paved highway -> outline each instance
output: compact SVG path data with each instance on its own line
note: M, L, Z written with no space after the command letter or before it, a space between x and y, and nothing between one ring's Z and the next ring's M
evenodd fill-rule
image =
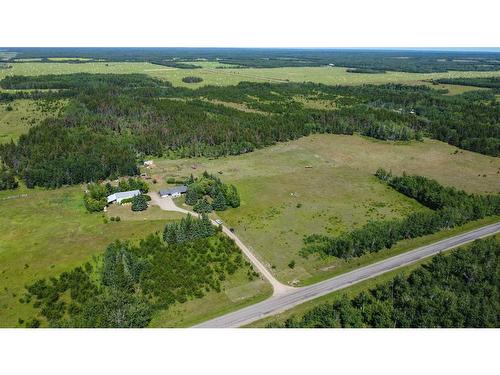
M354 284L398 268L418 261L422 259L465 244L480 238L500 232L500 223L496 223L431 244L352 271L307 287L295 288L279 294L275 294L269 299L259 303L194 326L202 328L216 328L239 327L269 316L279 313L300 304Z

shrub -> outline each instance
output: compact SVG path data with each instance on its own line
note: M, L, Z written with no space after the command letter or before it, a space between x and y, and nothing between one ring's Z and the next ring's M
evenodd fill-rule
M15 189L18 187L18 183L16 179L15 178L14 174L10 169L3 167L1 168L0 169L0 190Z
M193 210L198 213L209 213L212 211L212 207L205 197L201 199L199 199L197 203L193 206Z
M131 207L132 211L143 211L147 209L148 205L147 201L144 195L140 194L142 195L138 195L132 198L132 205Z
M182 77L182 81L186 83L199 83L203 81L204 80L200 77L192 76L188 76L183 78Z

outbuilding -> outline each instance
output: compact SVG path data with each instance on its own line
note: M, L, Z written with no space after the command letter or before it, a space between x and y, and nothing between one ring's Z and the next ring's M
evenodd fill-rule
M115 193L108 196L107 198L107 202L108 204L117 201L115 202L120 203L125 199L129 199L141 194L140 190L131 190L133 191L119 192Z
M182 186L177 186L173 188L169 189L161 189L159 192L160 197L164 198L165 197L178 197L187 192L187 186L181 185Z

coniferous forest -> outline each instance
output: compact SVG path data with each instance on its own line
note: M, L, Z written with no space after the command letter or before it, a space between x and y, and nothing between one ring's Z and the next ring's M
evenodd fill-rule
M175 303L182 303L192 299L200 298L210 291L220 292L227 277L240 269L245 270L249 280L254 279L257 275L233 241L212 226L205 215L199 220L189 216L179 223L166 224L164 240L158 235L151 235L136 244L120 241L113 242L106 249L103 255L83 265L49 279L41 279L27 286L26 293L20 300L24 303L32 303L40 317L22 317L28 327L38 327L43 318L50 327L84 327L105 328L146 327L150 322L155 311L167 309Z
M439 327L456 328L490 327L495 328L500 325L500 243L497 237L476 241L470 246L452 251L449 255L436 255L431 262L420 267L407 276L399 275L390 281L377 286L352 298L344 296L332 303L325 303L310 310L300 317L293 317L282 323L271 323L271 327L301 328L358 327L395 328L435 328Z
M282 141L292 140L312 133L359 134L384 140L395 141L421 140L423 136L432 137L469 150L495 156L500 155L500 106L491 92L476 92L453 96L445 96L440 92L424 86L406 86L397 84L354 86L328 86L310 83L253 83L243 82L236 86L222 87L206 86L195 90L173 87L167 82L157 80L144 75L81 74L6 77L0 84L3 88L32 90L1 94L0 100L7 101L17 98L32 98L44 102L65 98L68 102L61 114L50 117L31 129L16 142L0 146L0 156L6 165L30 186L55 187L138 173L137 162L146 155L163 156L172 158L202 156L214 157L244 153ZM313 109L294 99L300 96L312 100L327 100L335 103L335 110ZM219 104L213 101L234 103L248 107L250 111L241 111Z

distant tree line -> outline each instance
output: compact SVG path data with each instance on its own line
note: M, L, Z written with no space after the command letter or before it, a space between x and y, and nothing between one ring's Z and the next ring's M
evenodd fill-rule
M445 84L459 85L470 86L495 89L496 91L500 90L500 77L492 76L492 77L460 78L445 78L437 79L432 82L435 82Z
M10 48L9 51L17 52L24 58L42 58L44 62L53 57L68 58L87 58L93 61L130 61L141 62L181 64L195 64L201 59L242 67L274 68L281 67L327 66L331 65L350 68L385 70L426 73L453 71L494 71L499 69L499 52L477 51L442 51L360 50L322 49L261 49L221 48L88 48L26 48Z
M181 69L197 69L201 68L201 66L190 63L175 61L169 61L165 60L161 61L157 60L150 61L152 64L170 67Z
M31 326L39 326L43 320L49 327L115 327L146 327L156 311L167 309L175 303L183 303L191 299L201 298L209 291L220 292L227 277L239 270L245 270L250 280L257 276L232 240L213 229L211 234L173 243L165 242L157 235L151 235L135 245L120 240L109 245L102 256L92 262L48 279L41 279L27 286L26 294L21 298L21 302L33 303L38 315L26 321ZM189 218L192 227L202 220Z
M433 258L431 263L423 265L406 276L400 275L367 291L362 292L351 298L344 295L333 303L324 303L308 311L301 316L288 318L284 323L271 323L269 327L300 328L334 328L338 327L355 328L359 327L388 328L497 328L500 324L500 245L498 237L475 241L471 246L452 251L450 255L438 255Z
M488 195L484 196L469 194L451 187L444 187L436 181L420 176L393 176L390 172L380 169L376 173L377 177L399 192L417 201L431 210L413 212L403 219L396 219L384 221L371 221L359 228L336 237L315 234L304 237L304 246L301 250L301 254L305 256L314 253L324 254L341 258L348 258L359 257L366 253L379 251L391 247L399 241L431 234L443 229L451 228L488 216L500 214L500 195Z
M355 73L374 74L378 74L385 73L385 71L383 70L374 69L366 68L350 68L346 69L346 72L351 73Z

